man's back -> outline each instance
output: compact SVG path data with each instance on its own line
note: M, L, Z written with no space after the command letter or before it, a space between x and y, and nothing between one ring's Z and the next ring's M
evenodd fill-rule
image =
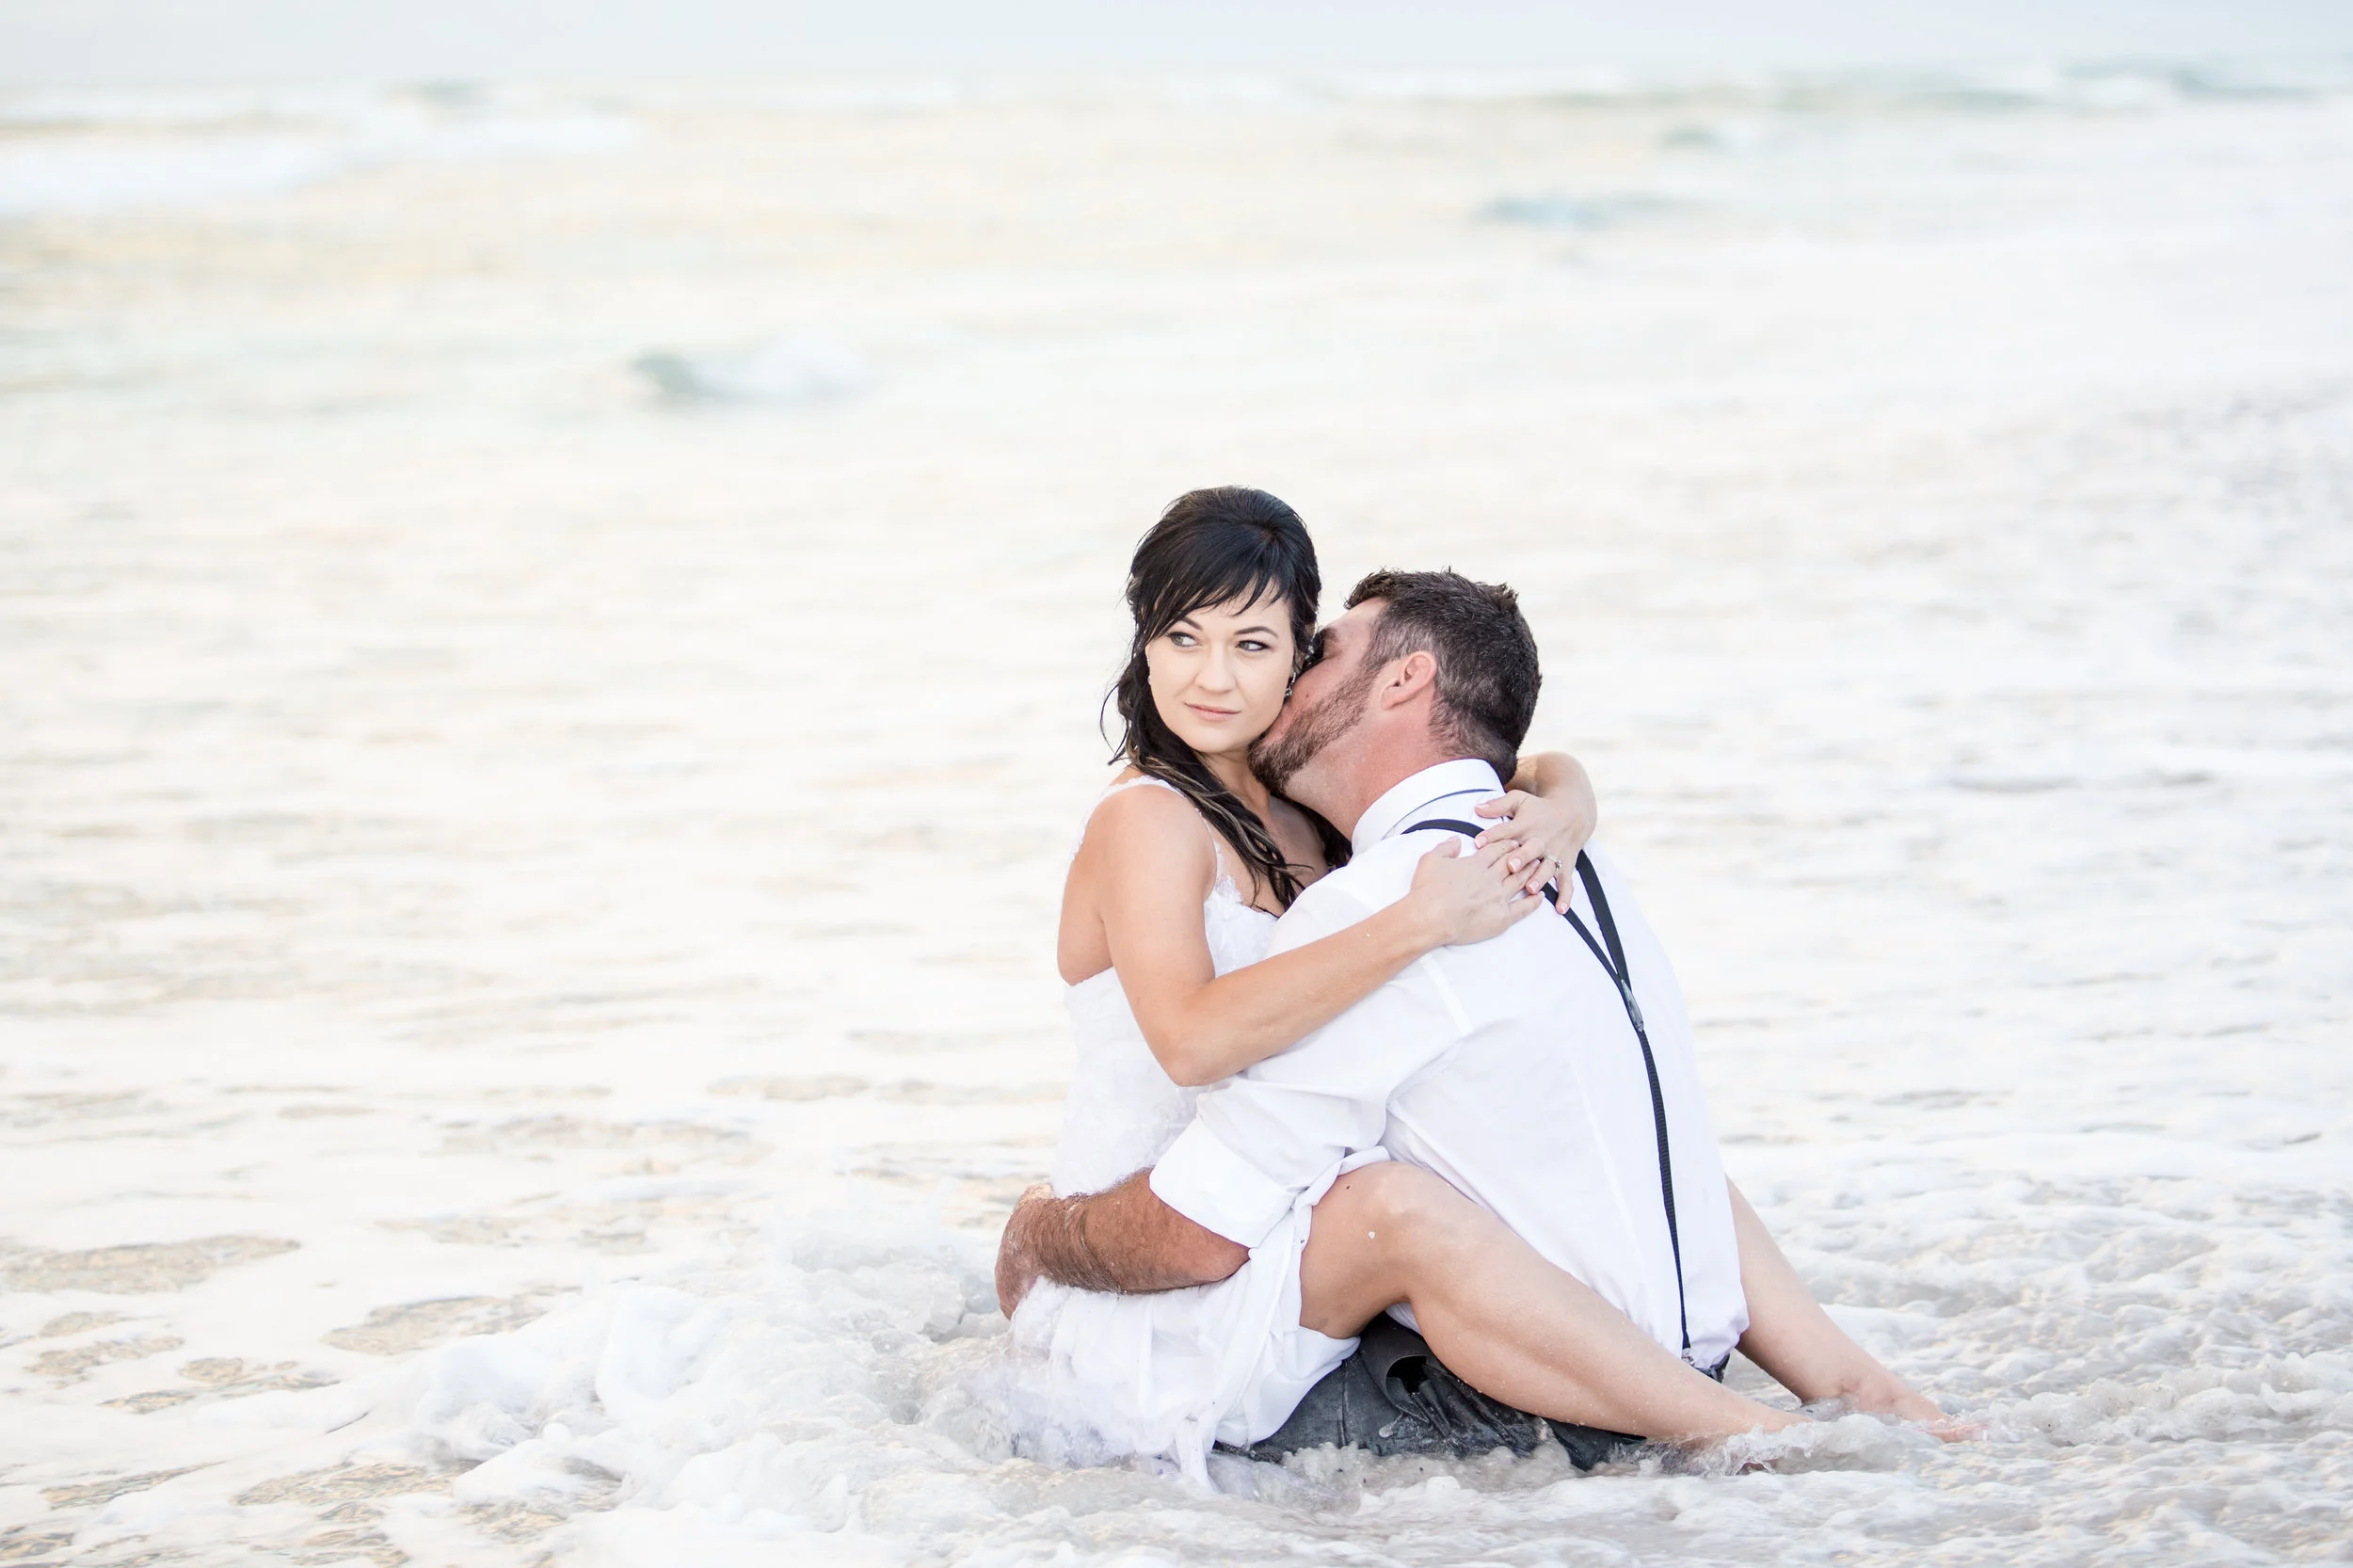
M1609 974L1563 917L1540 913L1488 943L1435 951L1305 1040L1203 1097L1195 1123L1157 1168L1151 1183L1163 1201L1213 1231L1253 1246L1294 1197L1345 1154L1379 1144L1396 1157L1433 1170L1497 1215L1545 1256L1587 1283L1667 1348L1677 1351L1687 1317L1694 1362L1706 1367L1729 1352L1747 1324L1725 1180L1698 1083L1686 1011L1664 952L1606 859L1596 859L1652 1044L1667 1121L1682 1258L1682 1313L1660 1181L1657 1140L1641 1047ZM1416 808L1417 790L1401 788L1405 807L1343 867L1305 891L1277 927L1276 952L1334 934L1403 896L1431 835L1402 831L1426 817L1456 817L1471 808L1453 762L1422 774L1431 808ZM1594 931L1594 915L1579 891L1577 915Z

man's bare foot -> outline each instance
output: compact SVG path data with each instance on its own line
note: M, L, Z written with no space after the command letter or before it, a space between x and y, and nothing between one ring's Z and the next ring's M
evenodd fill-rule
M1024 1189L1003 1230L995 1272L997 1292L1001 1311L1009 1320L1039 1277L1040 1272L1030 1239L1036 1224L1046 1216L1053 1198L1050 1184L1040 1182Z

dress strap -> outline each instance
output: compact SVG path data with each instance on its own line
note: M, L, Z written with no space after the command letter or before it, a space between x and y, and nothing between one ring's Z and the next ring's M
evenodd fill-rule
M1114 794L1140 786L1155 786L1181 795L1182 792L1166 780L1144 773L1134 778L1115 782L1103 791L1096 802L1097 806Z

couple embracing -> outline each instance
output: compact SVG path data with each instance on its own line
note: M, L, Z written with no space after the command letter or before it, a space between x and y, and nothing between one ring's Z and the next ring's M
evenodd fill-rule
M1050 1189L1032 1189L1008 1221L998 1262L998 1290L1058 1425L1082 1427L1097 1452L1165 1457L1199 1480L1213 1445L1269 1458L1323 1443L1465 1454L1557 1439L1582 1466L1641 1439L1704 1440L1806 1420L1730 1390L1721 1377L1736 1347L1798 1396L1938 1425L1944 1416L1843 1334L1816 1303L1722 1169L1701 1091L1685 1007L1665 953L1609 860L1584 848L1594 803L1574 759L1518 756L1539 693L1537 647L1511 591L1444 571L1378 571L1354 586L1343 616L1318 631L1319 574L1308 533L1292 510L1266 492L1225 487L1179 497L1137 548L1128 585L1134 645L1115 692L1127 767L1095 808L1068 874L1058 942L1079 1051Z

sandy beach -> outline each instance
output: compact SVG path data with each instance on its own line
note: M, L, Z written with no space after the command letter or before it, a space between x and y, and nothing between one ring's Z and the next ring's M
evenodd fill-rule
M2145 69L1722 78L1320 76L0 95L0 1563L1570 1564L2305 1562L2343 1557L2353 1523L2353 75ZM1126 553L1169 497L1225 481L1267 487L1300 508L1337 584L1377 565L1448 566L1519 587L1547 661L1535 742L1575 750L1682 974L1727 1163L1843 1324L1988 1438L1954 1448L1853 1416L1769 1444L1576 1476L1562 1461L1219 1463L1211 1498L1148 1466L1082 1467L1005 1402L1013 1362L986 1277L999 1223L1048 1160L1070 1060L1050 938L1064 860L1104 769L1096 709L1122 648Z

